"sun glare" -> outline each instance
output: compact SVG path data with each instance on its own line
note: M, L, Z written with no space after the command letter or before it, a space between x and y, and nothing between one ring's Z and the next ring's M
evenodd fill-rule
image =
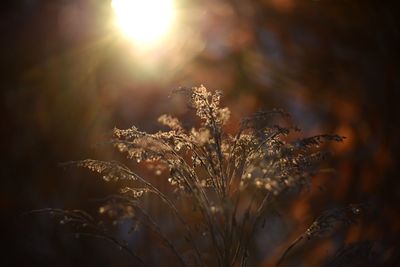
M116 15L116 23L123 33L128 37L139 43L145 43L147 44L156 41L166 34L170 28L174 17L174 9L173 0L113 0L111 5Z

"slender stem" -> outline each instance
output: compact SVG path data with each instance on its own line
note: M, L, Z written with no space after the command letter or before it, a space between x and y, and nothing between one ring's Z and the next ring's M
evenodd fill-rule
M251 224L250 232L244 244L243 251L244 249L244 257L242 257L242 266L245 266L245 262L247 257L245 257L247 253L246 252L247 250L251 239L254 234L256 227L257 224L263 213L270 195L270 192L268 192L263 199L262 202L258 208L256 212L254 218L252 226Z
M169 241L169 239L165 237L160 228L157 224L151 217L148 213L143 210L140 206L130 202L130 204L134 205L142 214L150 224L151 225L143 224L143 225L147 227L148 227L160 237L165 245L173 252L178 259L180 264L185 267L186 266L187 266L180 254L175 248L173 244Z
M93 233L77 232L74 234L84 235L106 240L116 245L125 251L136 260L141 263L142 266L149 267L135 252L130 249L127 245L123 244L115 238L107 233L106 231L95 224L92 217L84 212L78 210L72 211L57 209L47 208L45 209L34 210L25 214L42 213L55 213L61 216L70 216L70 221L68 222L73 222L78 223L83 225L85 224L87 228L91 228L98 233Z
M232 175L230 175L231 169L230 171L232 163L234 165L234 162L232 162L233 158L233 154L237 146L237 143L242 133L242 130L239 130L239 131L236 135L234 140L233 143L232 149L230 150L228 158L227 168L226 175L227 173L227 178L229 181L227 179L228 186L228 187L227 191L230 192L230 189L232 185L233 176L236 168L233 166L232 170Z
M218 189L218 192L221 199L223 194L223 189L221 184L218 178L218 173L216 169L216 167L213 161L213 157L212 152L207 146L205 146L207 157L206 157L214 174L214 175L212 179L213 180L215 181L215 184Z
M221 182L223 196L227 195L226 194L225 190L226 186L226 181L225 176L223 170L223 157L221 147L221 132L219 131L220 127L220 126L217 125L215 118L213 115L213 111L211 105L208 105L210 114L210 118L212 125L213 135L215 142L215 146L219 161L220 175L219 175Z
M218 188L216 183L215 182L213 177L214 177L211 173L208 167L200 155L196 150L196 148L200 151L202 150L199 148L194 144L195 149L192 150L196 155L198 159L199 159L201 164L208 174L213 186L212 187L218 195L219 193Z
M190 190L193 194L195 198L194 198L197 202L202 213L204 218L207 220L208 226L210 230L211 239L213 243L216 250L219 262L222 262L222 253L218 244L216 237L217 231L220 236L224 236L218 231L217 224L217 223L213 220L209 210L210 204L206 195L204 191L194 190L191 183L188 182L187 179L184 179L186 182ZM186 178L185 177L186 176L179 172L181 174L182 178ZM205 195L198 195L198 192L200 192Z
M286 249L279 259L276 265L276 267L279 267L291 249L299 243L304 237L303 235L302 235L297 238L297 239L292 242L290 246Z
M251 208L255 199L256 198L252 197L249 204L248 209L247 207L246 212L242 222L238 238L238 244L233 258L233 262L235 262L241 251L244 246L242 245L246 242L244 240L243 242L243 237L245 229L245 225L247 221L250 217Z
M125 245L121 243L113 237L108 235L106 235L103 233L99 234L95 234L82 232L75 233L81 236L86 236L101 239L106 240L116 245L125 251L131 256L137 260L142 265L146 267L149 267L149 265L144 262L139 256L128 247Z
M196 245L192 236L191 231L187 223L183 218L179 212L177 208L172 201L171 201L159 190L149 182L144 179L137 174L133 172L128 169L124 170L126 171L131 175L132 175L147 186L152 190L153 190L156 195L159 196L162 201L169 207L170 207L179 220L181 222L185 229L191 244L195 251L197 256L198 257L200 262L202 262L202 258L199 250Z

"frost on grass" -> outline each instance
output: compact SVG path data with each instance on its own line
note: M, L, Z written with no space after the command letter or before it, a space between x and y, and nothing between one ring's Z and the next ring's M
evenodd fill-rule
M243 119L234 134L226 132L225 127L230 117L230 110L226 107L221 107L221 91L212 92L202 86L191 88L179 88L172 93L185 97L189 108L199 119L199 124L188 128L183 126L179 119L169 115L161 115L157 121L169 129L152 133L144 132L135 127L127 129L114 129L111 144L135 164L146 164L154 173L158 179L166 179L171 187L166 189L152 179L140 176L134 169L120 163L95 160L83 160L72 164L99 173L105 181L121 182L125 183L117 194L109 197L104 205L99 208L99 214L111 216L115 220L130 220L133 229L140 225L154 234L169 252L173 254L177 265L186 266L244 266L252 255L249 248L260 221L268 219L267 210L272 201L278 201L281 195L292 189L298 190L307 185L312 177L319 169L319 164L327 154L321 147L324 142L341 142L345 137L326 134L299 139L292 138L291 134L300 130L293 126L287 113L281 110L261 111ZM324 214L309 228L303 237L310 238L329 228L335 219L345 220L346 213ZM167 234L163 225L146 205L150 199L166 210L174 224L176 234L172 237ZM100 234L105 236L105 230L101 229ZM141 257L133 253L136 260ZM140 259L140 263L144 264L145 260Z

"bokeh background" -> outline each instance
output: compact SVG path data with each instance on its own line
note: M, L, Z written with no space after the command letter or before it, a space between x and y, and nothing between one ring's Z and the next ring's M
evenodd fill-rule
M396 1L356 0L260 0L249 1L229 0L176 0L180 23L167 41L150 52L141 50L123 37L112 25L113 16L109 0L8 0L1 3L0 37L1 137L2 159L0 197L2 241L2 266L129 266L129 258L111 245L100 241L76 239L47 216L25 216L23 212L44 207L80 208L95 212L96 203L91 200L113 193L114 185L102 183L95 175L78 170L59 168L59 162L88 158L110 158L114 155L103 146L111 129L115 126L123 128L135 125L150 132L159 129L155 119L164 112L182 113L181 107L167 99L171 90L180 86L204 86L224 91L225 102L232 110L234 123L242 116L259 109L282 108L290 112L305 134L336 133L346 136L346 141L333 147L334 156L329 164L336 172L318 176L309 190L304 192L281 212L284 219L271 223L268 236L258 242L256 262L262 266L270 266L289 241L294 239L324 209L350 203L371 202L371 209L363 214L363 221L332 238L307 244L295 251L288 260L288 266L321 266L324 258L344 244L365 239L373 242L375 251L383 257L389 266L396 266L400 233L399 202L400 204L399 157L400 41L399 6Z

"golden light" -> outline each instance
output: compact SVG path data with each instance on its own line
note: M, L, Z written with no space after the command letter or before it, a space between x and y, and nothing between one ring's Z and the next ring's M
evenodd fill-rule
M113 0L111 5L116 15L116 21L118 26L127 37L133 39L135 42L147 44L153 43L161 38L170 30L175 14L173 0Z

